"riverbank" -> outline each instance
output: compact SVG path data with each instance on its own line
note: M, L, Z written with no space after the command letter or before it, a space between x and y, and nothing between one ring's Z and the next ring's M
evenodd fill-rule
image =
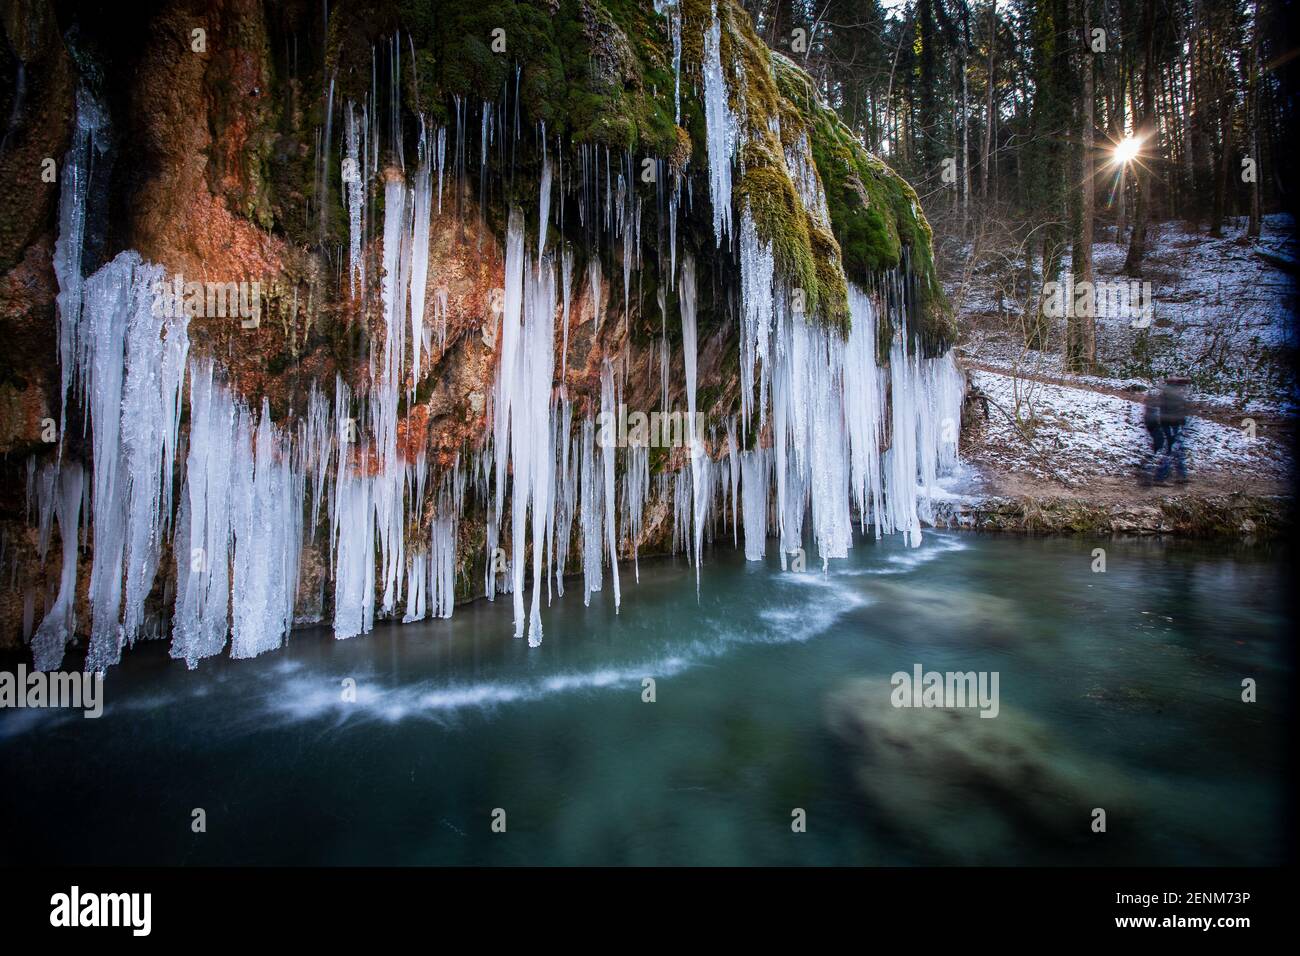
M1153 485L1140 479L1155 465L1141 421L1140 401L1101 387L1034 384L1034 417L1026 425L999 408L1000 386L1010 388L1009 377L990 371L970 370L974 398L968 402L961 444L962 467L945 483L952 493L933 502L933 521L937 527L1040 534L1165 535L1201 539L1267 541L1288 534L1293 524L1292 462L1289 429L1274 426L1255 436L1208 416L1189 420L1184 437L1190 480L1183 484ZM982 398L995 394L985 412Z
M938 526L1042 534L1128 535L1254 541L1274 539L1290 531L1293 494L1295 385L1294 276L1278 256L1294 261L1295 228L1289 216L1273 216L1260 240L1247 240L1242 222L1230 223L1223 238L1210 237L1178 222L1155 224L1142 279L1152 285L1154 316L1149 328L1138 328L1123 314L1097 316L1097 366L1092 375L1073 374L1063 366L1060 322L1041 351L1026 348L1011 298L1000 296L997 269L951 267L946 286L963 330L957 351L969 385L960 446L963 469L945 483L951 494L933 507ZM1174 373L1189 378L1187 423L1182 436L1189 483L1154 487L1139 480L1155 466L1141 405L1147 391ZM1123 246L1101 241L1095 247L1097 275L1102 281L1126 281Z
M1293 528L1291 500L1287 495L1234 492L1223 494L1178 493L1151 499L1098 501L1063 495L990 496L971 501L947 500L935 503L935 524L939 527L980 531L1109 536L1141 536L1164 535L1198 539L1235 539L1245 543L1270 541L1285 537Z

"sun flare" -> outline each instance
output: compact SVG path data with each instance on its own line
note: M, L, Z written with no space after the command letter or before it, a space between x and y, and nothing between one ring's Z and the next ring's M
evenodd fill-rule
M1139 142L1133 136L1127 136L1114 145L1114 163L1119 164L1129 164L1137 158L1139 151Z

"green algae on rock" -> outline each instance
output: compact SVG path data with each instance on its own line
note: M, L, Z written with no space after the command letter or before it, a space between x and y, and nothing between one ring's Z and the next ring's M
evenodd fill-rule
M818 100L809 75L781 54L771 54L776 82L790 108L785 114L787 127L801 121L808 135L830 214L831 224L842 255L844 273L850 281L869 288L884 271L906 267L916 279L919 300L912 318L919 330L927 353L939 352L956 340L956 325L936 273L933 258L932 233L914 189L884 162L871 154L836 114Z
M935 274L930 230L913 189L884 163L872 156L830 108L818 101L809 76L786 57L770 51L759 38L748 15L736 0L680 0L668 13L680 17L680 77L676 76L668 18L636 0L539 0L466 4L444 0L422 2L343 2L332 17L325 70L338 84L337 96L363 101L371 81L372 45L395 31L406 33L412 64L401 66L406 104L448 121L454 99L503 97L521 108L527 119L573 146L588 145L667 160L670 170L682 171L693 158L703 163L706 132L699 87L704 35L715 15L720 26L720 50L731 107L744 126L734 193L737 212L749 210L760 239L771 247L785 285L803 291L806 311L825 324L847 330L846 281L871 288L886 271L902 268L915 274L916 301L912 321L928 354L937 354L955 339L955 326ZM802 196L786 160L793 152L804 152L828 208L823 215ZM535 192L536 165L519 156L523 174L510 199ZM505 223L501 209L487 212L498 234ZM673 113L680 83L680 124Z

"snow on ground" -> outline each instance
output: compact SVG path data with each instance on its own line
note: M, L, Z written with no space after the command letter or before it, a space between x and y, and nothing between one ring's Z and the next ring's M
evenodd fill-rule
M1044 479L1062 476L1072 481L1103 477L1131 477L1140 466L1151 463L1149 437L1142 423L1141 394L1130 400L1103 392L1024 379L995 372L972 369L971 380L997 407L990 407L988 421L976 424L976 448L962 451L979 465L1006 474L1029 475ZM1246 429L1193 416L1185 431L1188 470L1195 481L1197 473L1283 480L1290 472L1290 457L1284 445L1264 436L1252 438Z
M1149 328L1134 328L1131 315L1098 315L1098 358L1103 374L1075 380L1101 388L1120 389L1135 383L1150 384L1173 374L1191 377L1195 402L1220 408L1227 414L1293 416L1300 405L1293 369L1294 349L1300 344L1294 319L1298 293L1294 274L1278 265L1277 260L1297 262L1295 224L1288 215L1266 216L1262 237L1254 243L1244 237L1244 219L1226 225L1223 238L1213 239L1180 223L1153 224L1143 280L1150 282L1155 314ZM948 285L948 293L960 310L961 355L987 365L1041 376L1064 377L1061 350L1063 323L1059 319L1046 351L1024 349L1015 319L997 314L996 274L978 271L964 290L956 277ZM1113 242L1097 242L1093 250L1097 282L1129 282L1121 273L1127 247ZM1003 296L1008 309L1014 308L1014 296Z

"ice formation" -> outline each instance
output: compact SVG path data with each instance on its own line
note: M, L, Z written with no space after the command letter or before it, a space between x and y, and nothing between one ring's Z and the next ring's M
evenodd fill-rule
M689 555L699 590L704 553L730 515L732 539L752 562L766 559L768 536L776 538L781 567L810 540L823 564L847 556L855 529L918 541L940 474L955 463L963 381L951 355L925 358L906 327L904 271L881 277L881 289L848 289L848 336L805 316L745 208L733 239L732 165L743 143L721 59L716 8L704 40L703 86L713 227L720 259L738 263L739 402L735 414L704 426L699 385L701 349L696 261L676 248L678 205L689 200L689 182L678 170L658 188L665 289L641 289L641 210L632 156L581 146L572 167L540 127L541 171L536 211L512 203L507 215L500 303L485 334L496 367L480 442L439 466L404 437L404 414L447 344L448 296L431 271L434 211L442 212L447 130L420 126L418 163L380 169L380 139L398 140L397 101L343 107L341 198L349 231L337 281L349 295L378 306L367 368L355 390L344 381L303 383L307 401L277 422L267 401L249 405L211 355L191 355L187 317L156 308L164 270L127 251L83 280L81 259L90 175L101 118L93 99L80 95L55 257L63 389L84 408L94 467L63 460L29 476L42 557L56 521L64 548L58 590L32 640L37 667L58 667L73 630L79 536L93 528L88 669L104 670L134 641L170 630L171 654L191 667L229 647L231 657L252 657L284 645L296 621L328 619L339 640L369 632L377 619L450 618L458 596L468 595L466 516L484 524L482 595L511 594L513 633L536 646L543 638L542 604L564 594L565 570L581 569L584 603L608 585L616 611L621 603L620 561L637 558L649 515L671 521L673 546ZM650 348L599 357L597 388L569 395L571 322L590 323L583 336L615 335L646 301L658 303L661 327ZM678 449L660 458L643 439L612 440L603 424L620 414L632 373L657 382L648 398L667 421L676 395L686 406ZM469 104L457 99L451 177L457 199L468 187L467 156L512 155L520 135L499 104L484 103L476 138ZM783 157L806 208L826 224L826 201L805 141ZM591 243L585 255L547 234L562 223L570 200ZM680 83L681 14L674 0L661 0L673 43L676 83ZM877 360L881 307L898 331L885 364ZM380 242L378 275L366 273L367 240ZM382 223L369 224L373 197L382 187ZM622 279L606 281L605 256Z
M732 220L732 166L739 140L739 123L729 104L727 84L721 61L721 28L715 2L711 8L711 23L704 37L702 70L703 74L703 96L709 181L715 243L721 247L723 238L730 236Z
M188 345L186 318L158 307L157 285L164 279L162 269L143 263L135 253L123 253L85 280L79 318L82 347L76 378L83 384L83 399L93 433L92 523L95 543L89 592L92 620L87 669L102 671L119 660L122 647L140 637L145 624L145 601L155 580L164 528L170 524L172 499L171 480L179 420L181 388Z
M185 660L192 669L200 659L219 653L226 644L230 601L229 568L232 528L231 501L232 459L227 450L234 443L236 412L234 396L215 379L216 373L212 360L196 360L190 368L190 430L188 455L185 467L186 481L177 518L175 544L177 584L172 630L171 656Z
M68 463L57 469L53 465L46 466L40 508L43 517L52 514L58 519L63 553L58 594L32 638L33 665L40 670L56 670L61 666L66 645L75 632L75 593L78 552L78 527L83 495L84 471L78 463ZM44 519L41 527L48 529L48 518Z

